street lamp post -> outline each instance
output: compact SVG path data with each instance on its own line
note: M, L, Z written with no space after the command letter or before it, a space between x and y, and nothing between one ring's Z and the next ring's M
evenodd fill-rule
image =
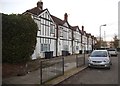
M100 43L100 49L101 47L101 28L102 26L106 26L106 24L100 25L100 29L99 27L100 33L100 41L99 39Z

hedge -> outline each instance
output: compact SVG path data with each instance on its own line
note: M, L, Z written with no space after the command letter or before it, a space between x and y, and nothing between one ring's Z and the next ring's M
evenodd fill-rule
M17 15L15 14L6 15L8 14L2 14L2 62L5 63L15 63L28 62L26 61L30 60L30 56L33 54L35 47L36 43L37 29L38 28L37 25L31 17L26 15L18 14Z

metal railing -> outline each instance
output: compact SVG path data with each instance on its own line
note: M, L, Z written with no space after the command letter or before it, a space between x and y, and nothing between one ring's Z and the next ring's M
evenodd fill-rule
M80 67L84 65L85 65L85 54L80 55L79 53L77 56L76 54L76 67Z
M64 72L62 71L64 71L63 66L64 62L63 64L64 60L64 58L52 58L54 59L50 59L43 61L40 62L41 67L40 70L40 83L42 84L52 79L61 75L63 75Z
M80 67L84 65L85 65L85 54L80 55L82 54L75 54L77 55L63 56L54 58L48 59L44 61L41 61L40 64L40 84L44 84L46 82L55 78L64 74L64 72L76 67Z

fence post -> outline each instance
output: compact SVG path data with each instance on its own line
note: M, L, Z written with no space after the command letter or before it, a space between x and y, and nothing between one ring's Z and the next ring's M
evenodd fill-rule
M85 64L85 50L84 52L84 66Z
M76 66L78 69L78 55L76 53Z
M62 55L62 62L63 72L63 76L64 74L64 57Z
M40 61L40 83L42 86L42 61Z

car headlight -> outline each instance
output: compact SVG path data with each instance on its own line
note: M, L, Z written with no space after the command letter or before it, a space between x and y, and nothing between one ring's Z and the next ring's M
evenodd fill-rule
M89 62L91 62L91 59L88 59Z
M107 62L105 59L103 62Z
M107 59L102 62L109 62L109 60Z

